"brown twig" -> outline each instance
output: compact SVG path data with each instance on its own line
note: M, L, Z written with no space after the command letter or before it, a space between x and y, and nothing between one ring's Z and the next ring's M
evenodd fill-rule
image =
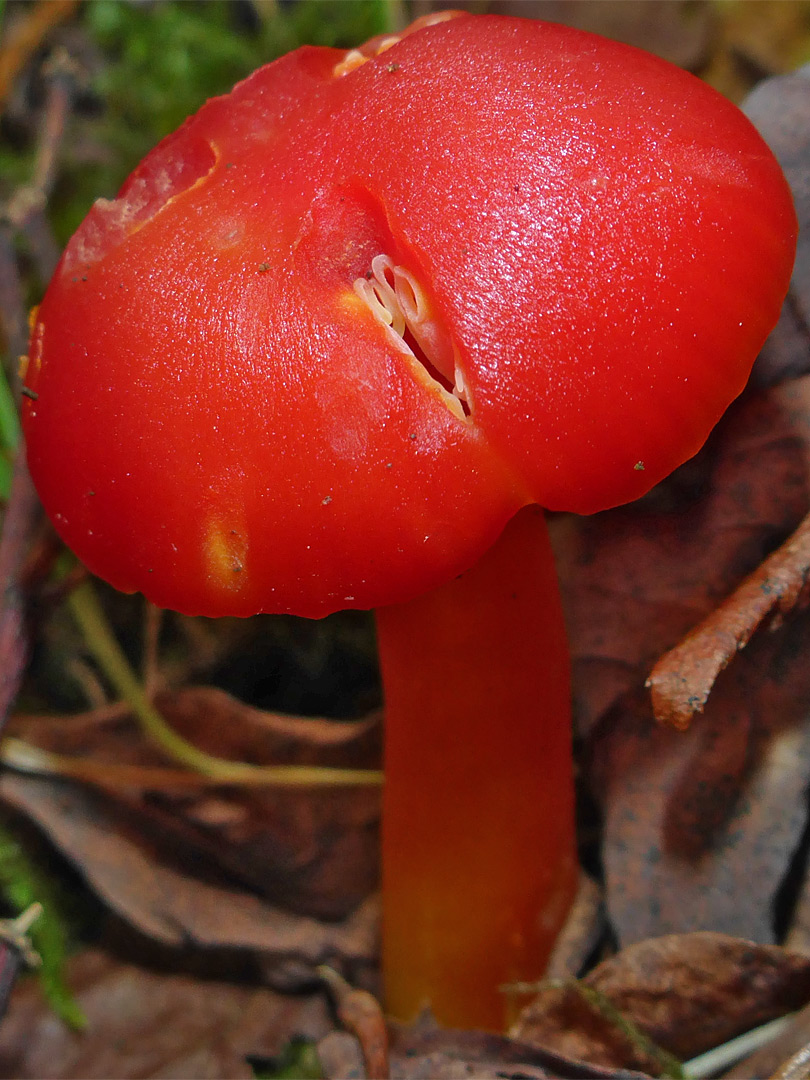
M152 604L147 602L145 606L144 619L143 681L144 689L148 697L154 697L160 687L159 642L163 619L163 611Z
M26 350L28 333L24 293L14 250L14 231L10 225L2 220L3 216L0 212L0 325L9 355L15 359ZM16 372L12 372L12 377L16 377Z
M6 737L0 744L0 761L7 768L30 775L49 776L78 780L98 787L115 789L128 788L151 791L162 790L200 790L221 785L221 782L191 771L157 766L143 766L115 763L54 753L17 738Z
M45 213L48 198L55 179L59 152L76 90L78 67L65 50L58 50L47 62L43 68L46 84L46 97L37 143L33 172L29 182L19 187L8 200L1 214L4 229L11 235L16 231L25 236L41 279L45 282L50 279L59 257L59 251ZM26 341L17 341L12 357L25 351Z
M33 173L30 181L17 189L9 200L3 215L12 226L22 230L32 216L44 210L54 179L59 150L72 103L76 81L77 65L64 50L58 50L48 61L43 69L47 88L47 95L38 137Z
M736 654L746 646L754 633L767 619L778 620L790 611L806 595L810 570L810 514L787 541L773 553L742 584L739 588L681 642L658 661L647 681L657 719L681 729L688 727L694 715L702 711L717 677Z
M805 1046L779 1068L777 1072L772 1075L771 1080L807 1080L810 1076L810 1046Z
M27 733L39 725L53 725L57 720L60 728L70 729L91 729L117 723L123 718L128 718L132 712L126 702L114 701L101 706L74 713L62 713L57 716L51 713L15 713L11 721L16 729Z
M20 681L28 659L29 641L26 624L26 607L22 573L32 538L37 527L39 512L39 502L28 473L24 452L20 450L16 460L9 503L4 518L2 536L0 540L0 728L4 724L19 688Z
M71 16L78 6L78 0L40 0L40 2L30 6L25 15L11 28L0 52L0 111L5 104L17 77L34 54L42 45L53 28Z
M30 181L16 190L0 210L0 320L10 356L15 358L23 354L27 349L28 325L25 298L14 249L14 235L21 231L27 237L41 277L46 281L53 271L58 253L43 211L53 184L59 147L62 140L75 89L75 65L63 51L52 59L46 67L47 93L37 144L33 173Z
M34 169L31 182L16 191L0 214L0 314L7 345L13 358L24 352L27 344L27 323L24 294L14 250L14 233L36 222L40 234L45 227L44 208L54 177L58 153L73 95L75 81L72 62L64 54L54 58L46 72L48 90L38 138ZM21 448L15 464L11 493L4 517L0 549L0 726L4 724L14 699L27 661L29 645L26 620L25 569L40 517L39 503L29 476L24 452ZM46 276L53 268L44 264L40 269ZM48 252L41 247L43 259Z
M30 580L39 584L37 596L40 609L57 609L89 576L89 572L82 564L76 563L61 577L57 579L42 580L42 571L44 567L52 568L56 557L61 549L57 549L56 553L49 559L49 550L37 551L29 565ZM53 539L55 544L60 544L56 535L50 528L48 539Z
M320 965L318 973L326 984L334 1000L338 1018L345 1028L356 1036L362 1048L366 1075L374 1080L385 1080L390 1075L389 1064L389 1043L387 1027L379 1002L369 992L352 987L339 973L327 965Z

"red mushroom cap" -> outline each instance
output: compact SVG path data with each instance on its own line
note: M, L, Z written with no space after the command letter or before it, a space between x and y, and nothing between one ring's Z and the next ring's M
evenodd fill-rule
M226 96L211 101L144 159L113 202L99 200L69 244L35 320L23 417L32 476L59 533L92 570L125 591L140 590L160 605L208 615L285 611L312 616L406 599L469 567L526 502L587 513L636 498L696 451L745 380L787 290L797 230L789 190L771 153L743 115L708 86L651 55L565 27L509 17L461 15L351 52L305 47L257 71Z

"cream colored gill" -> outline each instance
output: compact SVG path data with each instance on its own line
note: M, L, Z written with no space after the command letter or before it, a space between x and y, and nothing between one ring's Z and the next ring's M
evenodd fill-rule
M470 416L471 408L466 381L461 367L457 350L450 335L433 311L428 296L416 277L407 269L394 263L390 255L380 254L373 258L369 274L353 281L354 291L377 321L383 325L396 349L410 360L412 369L418 378L437 394L456 418L467 421ZM405 337L409 333L413 346Z

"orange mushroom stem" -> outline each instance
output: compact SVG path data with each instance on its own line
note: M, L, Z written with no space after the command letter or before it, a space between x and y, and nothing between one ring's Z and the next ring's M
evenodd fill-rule
M542 510L529 506L513 518L498 541L471 570L413 601L377 609L377 625L386 704L386 778L383 821L383 961L386 1009L401 1020L410 1020L427 1004L442 1024L504 1029L510 1000L502 988L508 983L540 976L576 888L577 869L573 801L568 650L552 555Z

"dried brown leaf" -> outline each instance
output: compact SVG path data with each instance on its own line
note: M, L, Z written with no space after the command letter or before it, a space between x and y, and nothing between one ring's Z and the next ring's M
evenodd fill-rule
M415 1028L399 1030L392 1048L391 1071L392 1080L491 1080L494 1076L508 1080L633 1080L641 1080L645 1074L621 1069L606 1068L565 1057L551 1050L493 1034L479 1031L427 1030Z
M790 1021L785 1029L769 1042L724 1073L724 1080L749 1080L753 1078L778 1076L783 1080L789 1080L789 1075L786 1066L810 1044L810 1006L805 1006ZM790 1080L799 1080L795 1074Z
M747 645L754 632L767 620L784 616L804 597L810 568L810 517L807 517L788 541L760 565L732 595L717 608L680 643L657 662L647 682L651 692L654 713L657 719L682 729L687 727L696 713L702 712L717 677L737 653Z
M299 914L331 920L344 918L375 888L378 872L379 791L375 788L263 789L218 788L139 791L121 787L119 775L103 785L103 769L99 781L110 799L131 811L131 825L159 838L164 860L176 850L228 872L234 879L258 891L273 902ZM284 716L253 708L212 687L197 687L159 696L158 705L169 724L207 752L233 760L262 764L326 765L336 767L375 767L380 759L380 718L348 722ZM16 718L13 730L44 750L92 762L96 770L106 762L117 769L124 764L148 767L165 764L127 716L107 715L101 724L95 714L82 718Z
M789 295L778 324L765 346L755 366L754 377L760 384L772 383L807 372L810 362L810 185L807 162L810 157L810 67L806 66L790 74L764 81L755 88L744 103L744 110L765 138L776 155L791 186L800 226L797 254ZM793 33L794 41L806 50L808 30L805 10L800 5L782 4L783 11L790 9L804 21L804 35ZM740 9L753 8L760 5L739 5Z
M657 730L642 683L656 659L710 613L798 526L810 501L810 377L751 395L732 412L701 460L640 504L563 527L574 535L560 551L574 652L575 692L581 731L591 734L589 778L604 811L604 858L608 915L623 945L668 933L712 929L765 943L774 940L773 902L800 841L807 815L806 792L810 777L810 733L803 701L810 700L807 629L801 615L789 616L783 627L760 633L719 677L701 722L686 734Z
M681 1058L690 1058L739 1034L804 1005L810 998L810 960L775 946L764 946L716 933L697 933L659 938L629 948L595 968L584 982L606 997L659 1045Z
M274 985L300 985L312 981L317 965L328 962L366 979L376 954L377 900L371 897L341 922L324 923L276 908L254 895L199 879L162 860L160 853L123 813L96 793L59 781L5 775L0 782L0 799L37 823L48 835L52 842L77 866L100 898L142 933L167 946L195 945L202 949L230 949L247 951L257 956Z
M704 0L646 0L645 4L632 0L577 0L576 4L567 0L487 0L464 0L454 5L474 11L489 10L494 12L561 23L631 44L661 56L673 63L694 70L701 64L709 47L716 18L712 4ZM438 10L447 6L444 0L416 0L418 12L426 9Z
M702 719L685 733L656 726L646 699L625 702L604 723L592 746L592 778L604 801L604 859L607 912L623 945L651 937L694 930L716 930L763 943L774 942L774 901L805 828L810 767L810 669L805 658L810 644L810 624L802 617L789 619L779 630L754 638L744 657L721 673Z
M810 959L773 946L757 946L750 942L715 933L695 933L648 940L628 948L598 966L583 981L584 986L598 993L658 1046L684 1060L723 1043L741 1033L804 1005L810 998ZM526 1008L514 1033L523 1040L607 1066L653 1068L655 1063L602 1013L594 1008L575 988L548 987Z
M497 6L497 12L560 22L631 44L661 56L673 63L695 70L708 52L714 22L712 5L703 0L687 5L681 0L647 0L642 5L634 0L612 0L611 4L600 0L582 0L574 5L566 0L502 0Z
M634 1068L657 1077L661 1070L660 1062L640 1044L639 1040L632 1038L572 984L560 985L549 984L525 1010L511 1032L515 1038L606 1068Z
M578 724L586 733L624 693L643 682L656 660L713 611L798 525L810 505L810 376L751 395L731 412L703 455L640 503L585 519L560 522L558 536L559 565L571 634Z
M545 977L549 979L571 978L578 975L595 949L599 940L605 933L605 915L602 891L593 879L581 871L577 891L565 922L556 940L546 968Z
M251 1078L253 1073L246 1056L272 1057L280 1052L294 1032L317 1040L332 1027L322 995L293 998L266 989L150 972L96 951L88 951L72 959L68 967L68 981L88 1022L85 1032L73 1032L55 1020L35 981L17 984L9 1011L0 1030L0 1076L20 1079L45 1077L69 1080L171 1078Z

